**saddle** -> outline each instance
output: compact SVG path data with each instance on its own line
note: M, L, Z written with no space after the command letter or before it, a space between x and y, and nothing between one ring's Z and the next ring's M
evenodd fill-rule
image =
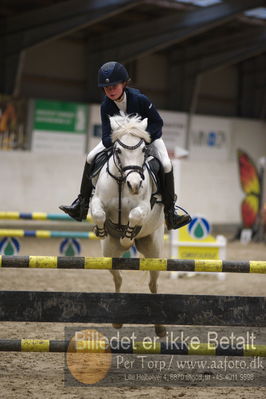
M95 157L92 164L92 169L91 176L92 178L96 177L99 174L101 170L108 160L112 155L113 151L112 152L112 148L108 148L98 153Z

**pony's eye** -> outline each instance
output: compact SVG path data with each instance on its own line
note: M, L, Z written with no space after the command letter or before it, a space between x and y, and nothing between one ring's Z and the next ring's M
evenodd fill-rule
M121 149L119 148L117 148L116 151L117 154L121 154Z
M146 153L146 148L145 146L142 150L143 153Z

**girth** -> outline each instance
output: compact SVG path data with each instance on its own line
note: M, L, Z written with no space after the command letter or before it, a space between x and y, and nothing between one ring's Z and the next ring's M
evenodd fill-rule
M127 232L129 228L128 225L118 224L119 223L114 223L109 219L107 219L105 223L105 230L112 236L116 238L122 238L126 237L132 239L139 233L142 227L143 226L136 226L128 233L130 233L130 237L127 236L126 232Z

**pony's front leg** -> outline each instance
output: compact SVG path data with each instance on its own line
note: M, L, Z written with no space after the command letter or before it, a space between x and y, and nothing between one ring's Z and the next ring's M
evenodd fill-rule
M144 202L138 206L130 211L128 219L129 221L123 237L120 240L120 244L125 248L130 248L134 243L134 239L137 233L136 229L137 227L141 227L150 210L150 207Z
M106 214L103 207L102 202L98 196L94 195L91 201L91 213L93 221L95 224L95 233L98 238L103 239L108 235L105 229Z

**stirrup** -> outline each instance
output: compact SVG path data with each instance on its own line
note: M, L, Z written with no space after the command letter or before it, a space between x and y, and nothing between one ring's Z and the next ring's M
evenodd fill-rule
M192 219L191 218L191 217L186 210L181 207L174 204L172 208L165 210L165 219L166 225L168 230L174 229L178 229L190 223ZM184 213L183 215L179 215L176 211L177 209L181 209ZM177 222L179 221L174 219L180 219L180 221L183 217L183 221Z

